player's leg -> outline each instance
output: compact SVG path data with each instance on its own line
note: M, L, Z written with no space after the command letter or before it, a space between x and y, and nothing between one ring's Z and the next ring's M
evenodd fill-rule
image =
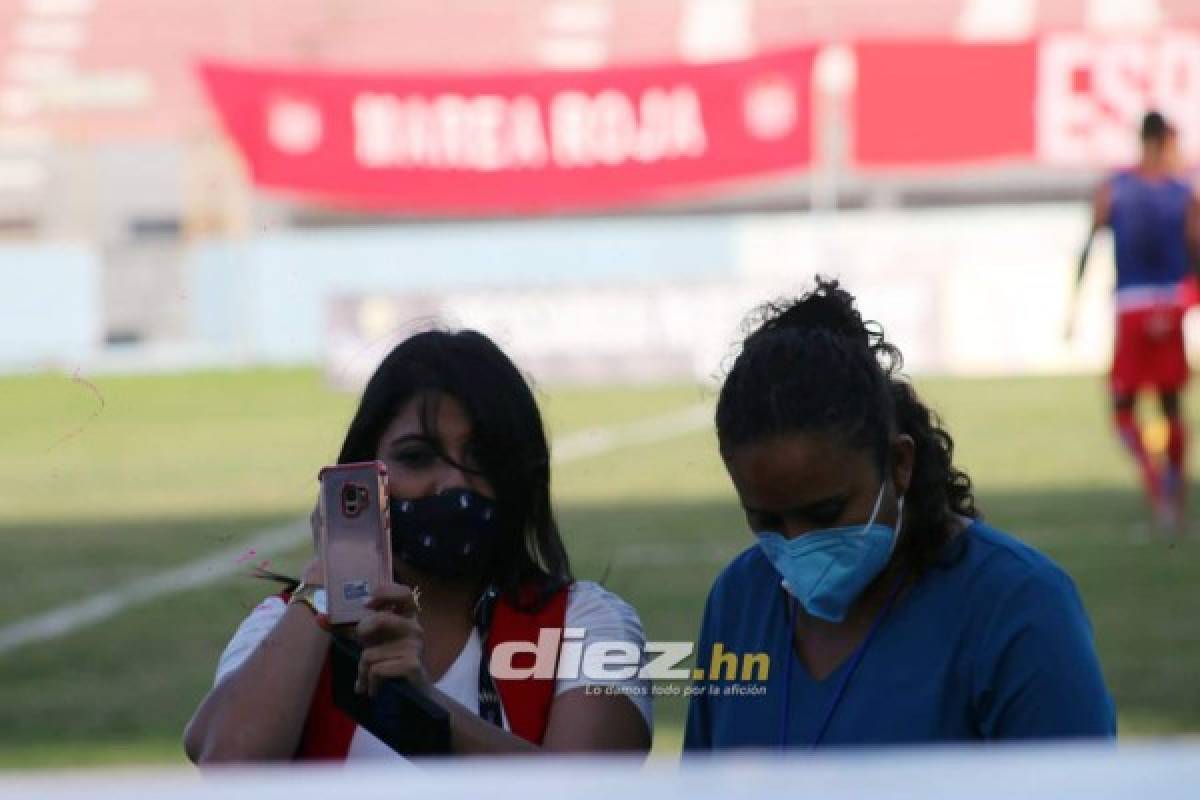
M1139 388L1147 384L1154 385L1152 367L1154 351L1151 340L1146 334L1146 322L1149 315L1145 310L1120 312L1117 317L1116 334L1110 382L1114 423L1121 441L1132 456L1139 471L1145 497L1157 517L1161 512L1161 487L1158 469L1146 448L1135 414L1136 394Z
M1152 379L1157 389L1167 430L1165 463L1163 469L1163 496L1167 519L1163 521L1175 528L1182 524L1186 491L1186 466L1187 432L1181 408L1182 391L1188 379L1188 368L1183 328L1183 308L1177 308L1165 313L1162 336L1156 343L1152 357Z
M1158 471L1144 444L1141 429L1137 422L1135 413L1136 397L1133 393L1113 393L1113 406L1114 422L1122 442L1134 459L1139 470L1142 486L1147 500L1156 514L1161 512L1162 488Z
M1166 461L1162 479L1164 501L1169 505L1173 513L1173 521L1176 525L1182 520L1186 499L1186 465L1187 431L1182 417L1180 395L1179 391L1165 391L1160 394L1161 408L1167 424Z

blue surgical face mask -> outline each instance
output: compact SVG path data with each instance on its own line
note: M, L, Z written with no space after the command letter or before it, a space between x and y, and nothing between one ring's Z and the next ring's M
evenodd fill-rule
M776 532L757 532L758 541L767 558L782 577L784 588L801 603L809 614L830 622L839 623L844 620L852 604L887 565L895 548L902 520L903 496L899 497L897 525L893 527L875 522L882 501L884 485L881 485L870 519L865 525L852 525L811 531L791 539Z

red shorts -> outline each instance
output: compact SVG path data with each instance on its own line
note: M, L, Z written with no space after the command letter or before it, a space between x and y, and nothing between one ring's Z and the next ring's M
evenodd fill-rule
M1116 339L1112 369L1110 377L1112 391L1117 394L1131 394L1141 389L1151 388L1160 391L1173 391L1181 389L1187 381L1189 372L1183 333L1183 320L1185 308L1181 306L1162 306L1121 311L1117 314Z
M1180 286L1180 291L1179 300L1185 309L1191 308L1200 304L1200 284L1195 273L1189 273Z

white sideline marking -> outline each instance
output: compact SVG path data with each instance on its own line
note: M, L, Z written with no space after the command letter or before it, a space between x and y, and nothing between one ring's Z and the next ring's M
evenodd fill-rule
M258 556L281 552L301 542L309 533L308 519L302 519L261 530L250 539L197 560L159 573L132 580L119 588L95 594L79 602L59 607L0 628L0 655L27 644L66 635L86 625L110 618L130 607L168 595L202 586L241 571L251 562L243 557L251 550ZM706 402L660 415L617 425L585 429L563 437L552 445L552 463L560 465L604 454L619 449L668 440L703 428L712 422L712 406Z
M552 461L556 466L610 452L614 450L664 441L699 430L712 423L713 407L707 403L699 403L679 410L622 424L585 429L575 432L551 444Z
M66 605L0 628L0 655L28 643L65 635L85 625L109 618L131 606L177 592L199 587L240 571L250 562L242 557L251 549L260 555L278 552L296 544L308 530L308 520L298 520L259 531L253 538L200 559L162 572L133 580L116 589L95 594L80 602Z

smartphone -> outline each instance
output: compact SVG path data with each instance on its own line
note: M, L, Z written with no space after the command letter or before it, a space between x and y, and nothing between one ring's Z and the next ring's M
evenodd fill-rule
M378 461L323 467L318 476L320 485L319 504L322 519L320 549L324 566L329 619L332 625L357 624L366 614L365 602L380 584L392 580L392 566L388 486L386 465Z

